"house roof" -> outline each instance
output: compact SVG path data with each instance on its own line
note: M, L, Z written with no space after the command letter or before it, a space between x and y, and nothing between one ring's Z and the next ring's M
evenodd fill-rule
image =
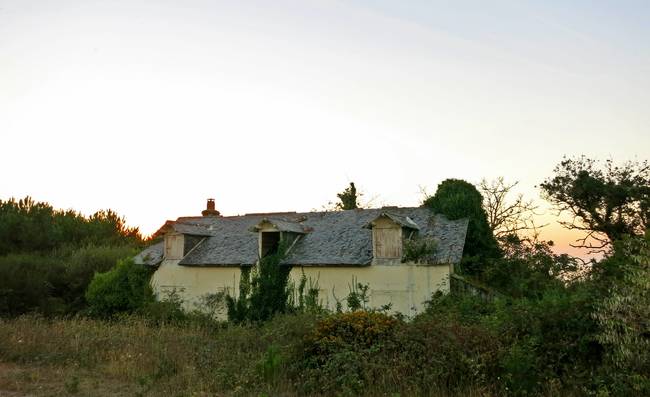
M205 239L181 260L179 264L190 266L219 266L252 265L258 260L258 234L250 231L262 221L273 219L272 223L285 222L293 228L300 224L303 231L310 231L301 236L282 263L288 265L358 266L369 265L372 260L372 231L363 227L386 212L413 228L411 222L418 226L420 235L433 238L437 243L437 249L433 263L458 263L462 255L467 228L467 219L451 220L440 214L434 215L428 208L416 207L414 208L363 209L329 212L260 214L225 217L183 217L174 222L174 230L180 230L187 225L190 230L200 229L209 236ZM159 244L148 248L148 256L162 258L163 246Z
M141 264L151 266L156 266L160 264L163 259L163 255L164 245L162 241L159 242L148 247L134 257L134 262L137 264Z
M412 229L416 230L420 230L419 225L413 221L410 217L406 216L399 215L393 214L389 212L382 212L375 218L365 225L364 227L372 229L376 220L383 217L390 219L397 224L403 227Z
M302 234L306 233L306 230L304 226L297 222L274 218L264 218L258 223L249 230L256 232L260 231L265 223L269 224L275 228L279 231L290 232Z
M173 221L167 220L165 224L158 229L153 235L155 237L162 235L170 231L173 231L184 234L198 236L211 236L210 229L211 225L207 225L202 223L189 221L185 222Z

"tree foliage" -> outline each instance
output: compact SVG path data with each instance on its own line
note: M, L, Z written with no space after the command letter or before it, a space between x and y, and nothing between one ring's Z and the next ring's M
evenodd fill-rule
M357 190L354 183L350 181L350 185L343 191L337 194L339 201L336 205L337 210L348 210L360 208L359 207Z
M611 160L601 162L583 156L575 158L566 158L555 167L553 177L549 178L540 185L548 200L561 212L567 213L573 218L569 221L561 222L566 228L586 232L584 238L578 240L576 246L590 249L594 251L610 249L612 242L622 239L624 235L638 236L643 234L648 227L650 220L650 165L647 161L639 162L628 162L617 165Z
M425 199L423 205L431 208L434 212L443 214L450 220L465 218L469 220L464 250L464 263L460 265L469 273L480 273L480 264L488 259L500 257L501 253L497 243L491 231L483 205L483 197L475 186L463 180L447 179L439 185L435 194Z
M117 260L134 255L134 248L141 246L143 242L137 228L128 227L123 218L111 210L101 210L88 217L71 210L56 210L48 203L34 201L30 196L20 200L10 199L6 201L0 200L0 314L13 316L34 310L47 315L78 313L86 308L85 291L95 272L105 272L115 266Z
M36 202L29 196L17 201L12 198L6 201L0 200L0 256L12 253L38 252L42 253L65 247L79 247L90 244L97 245L109 245L142 244L142 239L138 228L128 227L124 219L111 210L100 210L88 218L72 210L55 210L50 204L43 202Z
M614 256L606 259L601 266L612 265L617 271L617 277L609 277L605 280L608 287L608 296L600 302L594 316L601 328L596 338L606 348L606 364L615 370L606 372L615 388L623 394L646 395L650 393L650 231L643 237L628 237L618 242Z

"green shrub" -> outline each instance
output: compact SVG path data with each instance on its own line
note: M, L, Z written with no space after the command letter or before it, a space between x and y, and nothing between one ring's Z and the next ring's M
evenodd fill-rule
M132 259L120 260L115 267L108 272L96 274L91 282L85 295L89 305L89 310L91 314L102 317L109 317L119 313L136 311L141 309L147 304L154 300L152 291L149 281L151 273L150 269L134 263Z
M115 247L99 247L90 246L77 249L71 249L50 255L33 254L11 254L0 258L0 315L13 316L36 310L43 315L55 315L75 313L85 310L86 304L84 294L91 280L96 272L104 272L116 265L118 259L124 258L133 254L133 249L127 246Z
M85 292L96 273L101 273L109 271L117 264L118 260L130 257L134 255L136 250L131 246L87 246L72 251L70 255L66 258L62 259L65 263L65 274L67 290L65 296L68 312L78 312L84 309L87 304L85 300Z
M431 260L437 249L437 242L431 238L423 237L414 237L414 238L405 240L403 246L403 253L402 262L407 262L426 263Z
M147 299L140 309L141 314L148 320L155 325L166 324L171 324L180 325L187 324L190 320L190 314L183 310L182 305L182 299L176 290L168 291L165 297L161 297L158 299Z
M390 379L403 379L403 385L410 395L437 395L440 391L453 392L463 396L468 389L478 388L485 390L483 394L494 389L495 380L498 376L498 358L503 346L499 338L488 329L477 324L467 324L453 320L443 320L435 316L423 315L410 323L402 324L397 330L395 340L382 355L384 376L380 377L380 370L375 376L383 382L389 383L379 388L388 388Z
M369 288L369 284L364 284L357 281L356 277L353 277L351 286L349 284L349 293L345 299L347 305L348 311L353 311L366 310L369 299L368 291L370 287Z
M364 373L364 367L370 361L369 357L391 338L399 321L382 313L361 311L355 311L346 313L339 313L331 315L318 322L315 329L305 338L305 346L299 362L301 378L301 382L307 390L322 392L328 394L340 392L349 395L356 395L360 393L368 381Z
M601 370L601 377L606 389L615 395L650 395L650 232L647 232L645 238L628 238L616 243L616 254L606 260L603 266L617 269L618 277L609 277L608 294L598 305L593 315L599 326L597 339L605 348L604 366Z
M319 288L318 279L314 280L310 277L308 279L303 269L297 288L293 282L288 287L290 292L288 305L290 306L291 312L298 313L324 313L327 311L323 306L321 301L319 298Z
M479 278L484 283L504 294L516 298L538 298L550 289L564 288L568 281L577 276L578 263L577 259L564 254L558 255L552 252L551 247L548 243L541 242L530 245L520 244L516 253L511 251L508 257L489 260L489 265L485 267Z

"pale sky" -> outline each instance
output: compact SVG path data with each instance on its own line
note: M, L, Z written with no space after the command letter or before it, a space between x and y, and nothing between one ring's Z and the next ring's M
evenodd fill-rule
M431 192L445 178L461 178L473 182L500 176L520 183L522 193L541 202L537 187L566 154L619 160L650 158L650 1L285 1L61 1L0 0L0 200L28 195L59 208L73 208L86 214L111 207L148 235L167 219L201 213L207 197L214 197L223 215L321 208L353 180L378 205L419 206L421 185ZM566 244L568 237L552 224L543 235Z

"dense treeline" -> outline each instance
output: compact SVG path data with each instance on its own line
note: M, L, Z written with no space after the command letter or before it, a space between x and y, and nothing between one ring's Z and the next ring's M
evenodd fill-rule
M135 250L144 243L137 228L128 227L123 218L111 210L101 210L87 217L71 210L57 210L47 203L34 201L30 196L20 200L10 199L6 201L0 200L0 314L13 316L32 311L50 315L76 313L86 309L84 293L95 273L108 271L115 265L117 260L134 254Z
M101 210L88 217L82 215L72 210L57 210L47 203L34 201L30 196L17 201L12 198L6 201L0 200L0 256L12 253L48 253L56 249L68 247L74 248L89 245L136 245L142 243L142 238L137 228L128 227L125 223L124 219L111 210Z

